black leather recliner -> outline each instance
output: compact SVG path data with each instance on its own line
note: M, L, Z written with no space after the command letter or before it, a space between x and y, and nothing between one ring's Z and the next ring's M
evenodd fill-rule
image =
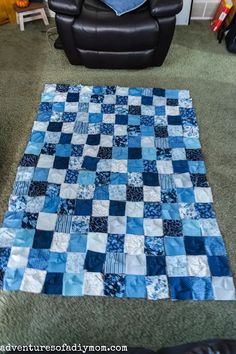
M99 0L49 0L49 6L56 14L56 22L59 36L64 50L71 64L78 65L84 65L91 68L121 68L131 69L162 65L168 52L173 37L176 20L176 14L182 10L182 0L149 0L142 6L136 10L119 17L107 6Z

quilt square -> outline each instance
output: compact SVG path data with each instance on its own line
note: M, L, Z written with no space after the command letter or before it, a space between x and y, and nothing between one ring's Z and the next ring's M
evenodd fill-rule
M13 189L0 231L0 287L5 291L20 291L68 296L102 296L122 298L144 298L157 301L162 299L198 301L207 300L235 300L235 288L224 242L216 219L211 188L207 180L206 169L199 139L199 131L195 111L189 91L154 88L145 88L110 86L93 86L52 84L46 85L27 146L18 168Z

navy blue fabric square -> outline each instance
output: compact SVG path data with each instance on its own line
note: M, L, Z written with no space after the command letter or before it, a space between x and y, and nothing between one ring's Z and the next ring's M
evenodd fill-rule
M205 245L205 241L203 237L192 237L188 236L186 237L185 237L184 241L186 253L188 255L204 255L206 254Z
M127 188L127 201L132 201L134 202L143 201L143 188L141 187L133 187L128 185Z
M149 96L142 96L141 104L144 105L152 105L153 103L153 97Z
M85 156L82 164L82 168L84 168L91 171L96 171L97 167L97 165L100 159L95 157L87 156Z
M125 209L126 203L121 201L110 201L110 204L109 215L114 216L124 216L125 214Z
M48 231L38 230L36 229L33 242L33 246L32 247L36 249L49 249L51 246L52 241L53 237L53 233L52 231Z
M157 165L155 160L151 161L152 160L143 160L144 170L144 172L148 172L157 173Z
M112 157L112 147L101 147L100 145L98 153L98 157L102 159L111 159Z
M97 94L93 94L91 97L90 102L95 103L103 103L104 99L104 95Z
M204 219L214 218L216 217L215 212L213 208L212 203L195 203L195 209L199 218L206 218Z
M84 145L80 144L76 145L72 144L71 147L72 148L71 151L71 156L79 157L82 156L83 152L83 149Z
M63 123L61 122L49 122L49 124L47 130L53 132L61 132Z
M166 273L166 265L165 256L148 256L146 257L147 263L147 274L148 276L165 275Z
M189 160L196 161L203 160L203 156L201 150L202 149L186 149L186 158Z
M120 298L124 297L125 293L125 277L124 275L116 274L105 274L104 279L104 295L107 296L116 297Z
M163 231L165 236L183 236L182 231L182 222L179 220L163 220Z
M226 276L231 276L231 272L229 266L228 261L226 256L208 256L208 262L211 274L213 275L211 276L219 276L217 277Z
M113 104L102 104L101 108L101 112L105 114L114 114L115 112L115 105Z
M46 275L43 291L45 294L58 295L62 294L63 286L63 273L55 273L51 272L53 273L47 273Z
M1 247L0 250L0 267L1 269L5 269L7 266L8 260L11 252L11 248L9 247Z
M103 171L105 172L96 172L95 185L98 186L109 185L111 180L110 175L111 177L111 173L107 171Z
M119 105L128 105L128 96L118 96L117 94L116 99L116 104Z
M177 300L191 300L193 299L192 290L192 281L191 277L170 277L169 279L169 283L171 298Z
M72 134L61 133L60 140L59 139L59 144L69 144L71 143L72 135Z
M176 203L177 201L177 197L176 190L174 189L170 189L172 190L162 190L161 193L161 199L162 203Z
M50 197L51 198L58 196L59 196L60 190L60 186L59 184L49 183L48 184L46 187L46 196Z
M75 214L76 215L88 215L92 215L92 200L88 199L82 200L83 199L78 199L77 201L76 199Z
M141 159L142 157L142 149L140 148L129 148L128 151L128 158L131 159Z
M66 173L65 179L65 183L74 184L76 184L77 183L79 171L75 170L72 170L68 169Z
M151 186L159 186L159 184L158 173L144 172L143 175L143 181L144 185Z
M141 106L137 106L132 105L128 107L130 108L129 109L128 113L131 115L141 115Z
M68 92L67 97L67 102L78 102L79 100L79 93Z
M189 172L189 168L188 163L186 160L175 160L177 161L172 161L173 167L174 174L175 173L182 173Z
M67 157L55 156L54 162L53 164L53 168L58 169L67 169L69 164L69 157Z
M41 196L45 195L47 188L48 184L47 182L39 181L32 181L30 185L28 194L30 197L34 197Z
M193 186L198 187L208 187L209 185L205 174L196 174L190 173L191 180L193 184Z
M106 251L110 253L124 253L124 247L125 235L121 234L108 234Z
M171 160L172 156L171 153L171 149L168 148L164 149L158 148L156 149L157 151L157 160Z
M168 121L168 124L171 125L181 125L182 123L182 121L181 116L177 115L178 116L169 116L167 117Z
M69 89L70 85L66 84L57 84L56 87L56 91L61 92L67 92Z
M105 258L106 260L106 255L105 253L101 253L95 252L88 250L86 254L85 262L84 265L84 269L88 271L89 272L97 272L102 273L104 268Z
M154 129L156 138L157 137L164 138L168 137L168 131L167 126L155 126Z
M89 230L90 232L94 232L107 233L108 225L108 218L106 217L91 217L90 220Z
M86 143L89 145L99 145L100 141L100 134L95 134L93 135L88 135Z
M116 115L115 122L115 124L119 124L124 125L128 124L128 116L126 115Z
M153 88L153 95L163 97L165 97L165 90L163 89L157 88Z
M144 205L144 218L152 218L150 219L161 218L162 216L162 212L161 203L149 202L145 202Z
M69 215L73 215L75 210L76 200L74 199L61 199L60 202L58 209L58 212L61 214Z
M20 163L21 166L26 167L35 167L37 165L38 159L39 157L37 155L29 154L24 154L24 155Z
M168 106L178 106L179 102L178 104L178 99L168 98L166 102Z
M41 151L41 154L54 155L56 151L56 144L46 143L45 143Z
M33 213L25 212L22 220L22 228L33 229L35 229L37 224L38 214L39 213Z

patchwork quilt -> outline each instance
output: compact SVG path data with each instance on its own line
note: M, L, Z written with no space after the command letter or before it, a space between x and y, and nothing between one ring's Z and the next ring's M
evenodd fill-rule
M195 111L188 90L167 90L155 88L132 88L108 86L57 85L52 84L45 87L30 139L17 171L16 179L0 232L0 254L1 284L4 291L20 291L71 296L92 295L125 298L135 298L185 300L235 300L235 290L223 239L217 223L199 140L199 134Z

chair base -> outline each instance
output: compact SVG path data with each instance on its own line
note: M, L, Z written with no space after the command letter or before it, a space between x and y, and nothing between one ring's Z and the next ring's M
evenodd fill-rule
M59 36L58 36L54 43L54 48L59 50L63 50L63 46Z

